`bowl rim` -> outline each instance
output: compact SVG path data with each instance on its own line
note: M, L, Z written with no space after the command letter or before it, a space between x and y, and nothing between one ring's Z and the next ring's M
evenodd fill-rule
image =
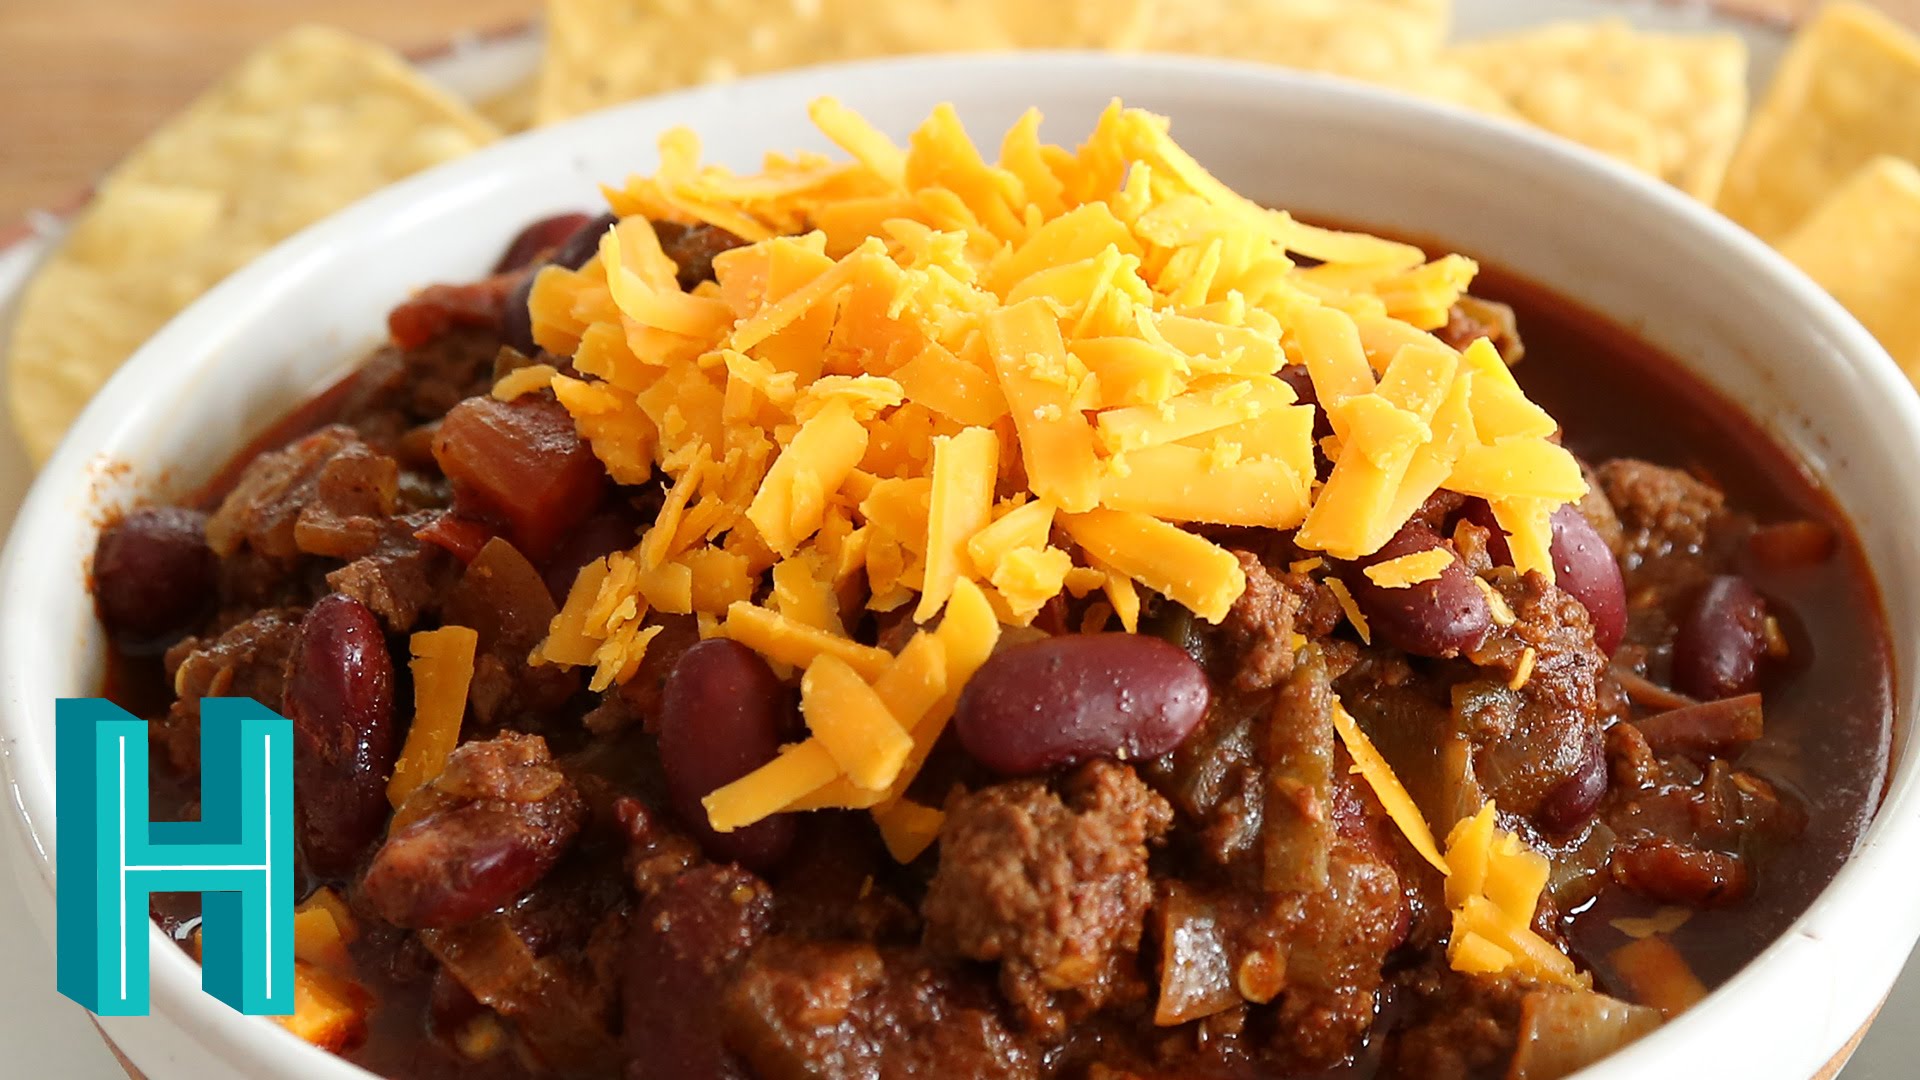
M91 490L108 463L96 448L116 445L125 434L166 423L146 404L158 385L174 389L191 373L235 362L210 346L236 310L270 301L314 266L327 264L335 238L371 229L456 189L484 189L491 175L520 155L555 152L598 135L665 128L681 113L751 108L755 101L812 97L846 85L909 84L932 73L946 78L1166 80L1229 99L1249 89L1295 96L1311 107L1417 120L1458 135L1464 144L1522 154L1629 199L1645 212L1738 260L1760 284L1804 313L1836 346L1822 362L1847 366L1879 392L1880 403L1899 424L1903 445L1878 447L1879 454L1920 457L1920 401L1886 351L1833 299L1759 239L1680 192L1577 145L1522 126L1362 84L1244 62L1150 54L1123 55L1068 51L925 56L817 66L652 97L518 135L379 191L284 241L216 286L151 337L92 400L35 480L0 558L0 595L12 599L40 592L54 562L69 569L71 554L32 543L36 534L73 520L72 492ZM1687 1015L1597 1066L1588 1075L1625 1077L1657 1065L1690 1032L1740 1023L1736 1003L1775 972L1774 959L1793 941L1846 927L1834 910L1894 877L1899 864L1920 861L1920 739L1892 751L1889 780L1873 819L1836 875L1786 931ZM366 1080L372 1073L300 1040L273 1023L233 1023L238 1014L200 990L198 967L150 926L153 1013L216 1060L263 1076L295 1072L337 1080ZM52 777L22 771L13 744L34 721L21 687L18 645L35 635L34 605L11 602L0 610L0 741L11 820L27 845L43 897L52 896ZM1920 717L1920 691L1911 672L1895 671L1895 731ZM1920 909L1895 928L1902 955L1920 930ZM20 852L0 852L17 865ZM1867 1018L1861 1009L1847 1031Z

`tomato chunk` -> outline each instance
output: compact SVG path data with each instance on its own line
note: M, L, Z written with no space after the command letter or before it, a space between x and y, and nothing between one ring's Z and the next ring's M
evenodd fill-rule
M550 555L559 541L597 510L608 483L600 463L577 434L573 420L559 404L545 397L525 396L508 403L485 397L472 397L450 410L433 439L433 455L453 486L455 512L458 516L499 521L513 545L538 564Z

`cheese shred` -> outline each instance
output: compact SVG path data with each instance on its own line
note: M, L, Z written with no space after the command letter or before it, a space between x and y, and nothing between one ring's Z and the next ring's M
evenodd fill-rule
M772 156L755 176L700 162L698 137L682 128L661 137L662 173L606 189L618 221L580 268L544 267L528 298L533 340L567 362L504 375L497 397L553 392L610 476L622 484L661 483L667 501L639 544L584 567L533 660L590 670L596 691L633 679L661 614L692 615L704 632L735 639L811 682L810 738L708 800L714 826L728 829L801 806L873 809L897 856L917 852L937 832L939 811L901 799L975 666L981 626L1028 625L1060 597L1100 590L1121 626L1135 629L1147 590L1218 623L1247 587L1240 564L1203 526L1293 529L1310 565L1373 554L1439 488L1487 498L1522 568L1551 575L1549 514L1586 490L1577 465L1485 341L1459 352L1431 336L1475 275L1472 261L1374 237L1309 226L1230 191L1171 140L1165 119L1112 103L1078 149L1039 144L1037 113L1022 118L995 161L981 154L950 107L941 107L902 145L830 98L812 104L812 120L852 160ZM713 258L713 280L683 290L653 222L718 226L743 241ZM904 613L936 635L909 660L849 637L861 611ZM1439 568L1412 556L1368 569L1387 588L1428 581ZM1315 391L1304 404L1281 371L1291 366ZM1313 438L1321 408L1335 435L1322 447ZM1365 619L1339 589L1348 616L1365 637Z

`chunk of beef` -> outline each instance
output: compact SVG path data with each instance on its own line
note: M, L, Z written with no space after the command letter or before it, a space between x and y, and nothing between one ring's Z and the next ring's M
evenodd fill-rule
M1486 673L1453 689L1453 704L1460 727L1475 744L1475 775L1503 810L1531 817L1556 788L1572 779L1592 760L1596 768L1600 744L1599 679L1607 663L1595 645L1587 608L1535 572L1496 575L1495 585L1516 619L1510 626L1499 627L1468 657Z
M454 751L440 775L408 796L394 817L387 838L374 855L361 881L361 894L369 906L394 925L411 928L441 928L474 921L520 897L549 872L578 835L586 817L585 804L571 782L555 767L543 739L506 731L490 740L467 743Z
M722 252L746 244L745 240L719 227L704 223L684 224L661 220L653 223L663 253L676 264L678 283L683 290L690 291L701 283L714 280L713 259Z
M557 609L538 571L506 540L494 537L479 550L445 598L440 615L445 622L475 629L478 639L469 702L474 722L488 729L519 719L523 727L559 710L579 688L581 678L573 669L529 664L528 656L545 636Z
M771 926L774 895L759 879L739 867L707 865L679 876L636 910L629 926L623 998L627 1080L728 1080L750 1075L723 1040L723 1015L717 1005L742 984L738 974L743 961Z
M993 1005L990 989L959 974L931 966L919 952L851 942L814 943L774 937L756 951L727 992L723 1009L728 1040L761 1080L903 1080L933 1075L1008 1080L1040 1076L1038 1055L1007 1029Z
M1593 474L1623 528L1624 550L1646 557L1678 551L1697 551L1706 543L1711 525L1724 509L1725 497L1720 491L1682 471L1632 459L1614 459L1598 465Z
M705 862L697 842L676 831L667 820L666 815L652 808L642 800L629 796L618 799L614 805L614 812L627 844L625 862L635 894L643 900L651 899L669 886L682 875Z
M1500 354L1503 361L1511 367L1524 357L1524 346L1519 335L1514 311L1509 305L1468 295L1462 297L1449 309L1447 323L1435 332L1436 336L1456 349L1463 349L1479 338L1488 338Z
M497 359L502 355L499 334L480 329L456 326L416 347L406 350L390 344L375 351L356 375L347 407L343 412L363 438L377 446L394 448L396 452L425 425L431 426L462 400L488 392L494 380ZM403 453L406 465L430 465L430 455L419 461L419 455Z
M329 588L354 598L376 614L391 633L408 633L447 590L458 568L457 561L441 547L418 539L415 534L434 517L434 511L419 511L378 521L376 544L361 557L325 575Z
M927 943L935 952L1001 964L1001 988L1028 1027L1059 1032L1070 1019L1140 991L1132 971L1152 890L1147 864L1147 845L1171 826L1172 810L1125 766L1097 760L1068 775L1058 795L1037 779L1004 783L960 798L952 805L942 829L939 865L923 903Z
M191 776L198 772L200 700L206 697L249 697L276 711L282 707L288 662L297 644L301 610L275 608L262 610L212 639L186 638L167 651L163 660L169 681L178 696L155 732L175 768Z
M1280 1057L1303 1071L1329 1068L1350 1057L1364 1040L1376 1014L1386 956L1406 938L1409 912L1392 856L1378 845L1354 838L1349 831L1335 845L1329 858L1329 886L1323 891L1288 895L1275 906L1293 909L1286 926L1285 985L1272 1020L1271 1044Z
M394 512L399 470L393 458L370 449L351 428L334 425L322 428L280 450L263 453L248 465L231 491L206 522L206 541L218 556L229 557L244 546L269 559L286 562L305 554L352 560L373 550L380 538L380 519Z
M1609 866L1614 881L1632 892L1657 902L1704 908L1729 906L1745 898L1751 880L1743 861L1737 855L1693 847L1662 836L1646 836L1623 842L1614 848Z
M1231 681L1235 689L1251 692L1271 688L1290 674L1295 660L1295 624L1311 587L1303 575L1277 575L1266 567L1254 554L1237 550L1235 555L1245 575L1246 588L1230 607L1219 636L1229 648L1236 666Z
M1466 975L1451 970L1442 959L1407 971L1398 981L1396 996L1407 1007L1408 1021L1389 1038L1380 1073L1389 1080L1469 1080L1496 1073L1513 1058L1527 988L1511 977Z

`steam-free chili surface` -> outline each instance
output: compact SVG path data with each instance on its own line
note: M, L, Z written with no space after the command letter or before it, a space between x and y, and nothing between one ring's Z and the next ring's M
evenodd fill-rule
M280 422L183 507L136 511L106 531L92 567L101 614L115 644L108 693L157 724L156 818L193 816L199 696L250 695L291 715L300 731L303 889L332 888L353 910L352 974L371 1001L339 1049L374 1071L398 1077L1063 1076L1505 1076L1518 1046L1550 1039L1592 1057L1620 1040L1585 997L1449 970L1439 880L1396 832L1326 727L1334 688L1424 806L1469 813L1485 795L1556 867L1536 928L1567 943L1607 994L1670 1009L1748 962L1831 878L1878 803L1886 769L1892 675L1882 610L1856 541L1828 498L1746 418L1630 335L1517 281L1487 273L1444 337L1495 336L1530 396L1561 421L1566 445L1590 466L1595 492L1555 535L1577 552L1555 586L1502 569L1501 543L1471 502L1438 499L1416 518L1501 594L1517 625L1468 650L1425 647L1423 615L1351 574L1377 643L1364 647L1283 534L1217 529L1249 574L1248 592L1218 629L1150 604L1135 651L1014 636L975 680L976 710L1033 694L1032 671L1138 671L1176 714L1202 672L1211 701L1171 754L1050 769L1072 739L1014 734L976 753L1014 779L989 773L950 737L915 789L949 812L939 845L907 867L890 860L864 814L787 815L723 837L706 830L690 799L753 766L794 731L792 690L752 653L673 621L626 688L593 695L570 673L524 666L579 564L636 541L661 493L610 485L551 400L485 398L497 372L525 361L524 261L584 259L577 220L533 230L494 279L427 291L394 313L393 338L353 378ZM433 789L392 814L384 769L412 714L407 635L446 622L475 627L481 637L461 748ZM662 238L689 283L704 277L726 234L662 225ZM487 470L508 470L525 504L485 503L474 485ZM154 918L191 946L193 904L161 897ZM1619 950L1650 933L1677 970ZM1082 613L1057 605L1036 625L1066 635ZM896 620L866 620L865 640L897 648Z

